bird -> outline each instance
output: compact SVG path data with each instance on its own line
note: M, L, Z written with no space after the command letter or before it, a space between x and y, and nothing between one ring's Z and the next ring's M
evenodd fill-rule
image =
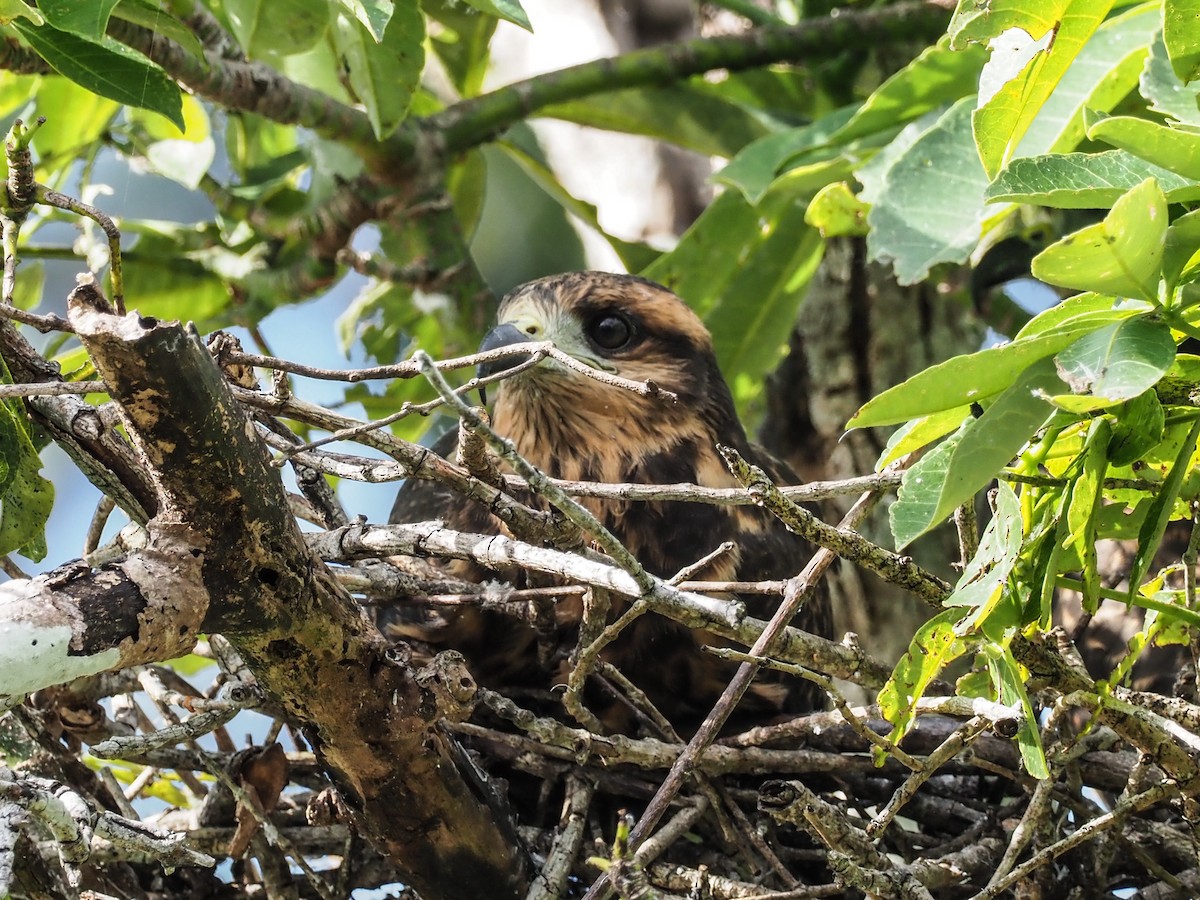
M575 481L656 484L688 483L723 488L739 486L723 462L717 446L730 446L779 485L797 483L787 467L748 439L718 365L711 334L694 311L668 288L642 277L583 270L542 278L516 288L501 299L495 328L482 340L481 351L543 340L585 366L635 382L650 382L676 397L673 403L594 378L549 357L497 384L491 424L528 461L550 477ZM811 556L811 548L765 510L753 505L723 506L692 502L584 498L579 501L653 574L668 579L729 542L696 577L716 581L778 580L797 575ZM565 683L582 609L578 595L557 602L554 623L561 647L554 660L539 659L533 627L497 612L472 609L429 616L404 603L380 609L378 624L391 637L462 652L475 679L487 687L552 687ZM693 733L729 681L737 665L702 651L702 645L725 643L713 635L650 613L634 621L601 655L640 687L680 734ZM392 523L441 519L447 527L474 533L504 533L504 525L481 504L461 497L436 482L409 478L403 483L392 510ZM758 678L740 704L732 728L814 709L820 694L805 680L772 673ZM827 596L818 590L793 624L827 638L832 630ZM596 713L610 731L630 732L634 723L625 705L611 702ZM752 614L768 618L780 598L748 593L740 597ZM452 574L478 581L497 576L471 564L451 563ZM446 456L454 447L452 431L434 448ZM482 368L488 375L516 364L512 359ZM613 597L609 621L624 609L621 598ZM520 497L531 505L546 505L537 497Z

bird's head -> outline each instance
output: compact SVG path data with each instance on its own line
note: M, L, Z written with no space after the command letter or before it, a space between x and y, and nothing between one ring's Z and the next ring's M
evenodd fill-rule
M497 326L482 340L481 352L521 343L549 341L559 350L591 368L638 382L653 381L658 387L677 394L680 404L701 405L715 391L721 401L729 394L717 368L711 337L700 319L679 297L660 285L638 277L598 272L577 272L540 279L512 290L501 302ZM629 405L640 399L627 390L602 383L549 358L537 366L502 382L499 402L512 401L569 402L595 413ZM494 374L518 364L522 359L510 357L480 366L480 375Z
M677 398L673 404L663 396L645 396L620 385L606 383L549 357L498 385L493 422L500 433L512 438L525 458L560 477L612 481L626 481L651 459L685 445L703 449L723 478L728 476L712 448L719 442L740 446L746 440L728 388L718 369L711 336L696 314L676 295L664 287L638 277L597 272L575 272L537 280L513 290L500 304L497 327L485 338L481 350L534 341L550 341L560 351L588 367L637 382L651 381ZM512 358L484 368L484 375L516 365Z

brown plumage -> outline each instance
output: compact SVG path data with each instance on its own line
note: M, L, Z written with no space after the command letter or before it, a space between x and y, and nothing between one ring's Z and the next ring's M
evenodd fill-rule
M651 381L679 396L675 405L598 382L550 360L500 383L492 416L495 429L515 442L518 452L548 475L563 479L619 483L695 483L711 487L737 486L717 453L716 444L730 445L780 483L796 482L782 464L748 441L716 362L711 337L698 317L668 289L638 277L584 271L542 279L513 290L500 304L498 327L483 341L486 348L527 340L547 340L586 364L634 381ZM581 500L654 574L668 578L730 540L735 546L697 576L705 579L753 581L791 577L809 560L809 549L768 513L753 506L723 507L696 503L587 500ZM381 627L393 635L463 650L476 677L487 686L550 686L564 681L580 615L577 599L556 606L560 658L539 666L533 629L495 613L465 612L436 629L421 625L412 608L396 607L381 613ZM732 675L733 666L702 652L697 645L717 640L652 614L635 621L604 655L636 683L682 732L694 731ZM449 527L472 532L499 532L503 526L480 505L460 498L432 483L409 479L396 499L392 522L443 519ZM762 678L739 707L741 722L813 707L817 697L806 683ZM795 624L824 635L830 628L824 595L815 597ZM594 707L609 727L626 730L631 723L618 706ZM740 597L754 614L768 617L779 598L750 595ZM467 565L455 565L456 574L475 579L497 577ZM614 598L614 616L625 606Z

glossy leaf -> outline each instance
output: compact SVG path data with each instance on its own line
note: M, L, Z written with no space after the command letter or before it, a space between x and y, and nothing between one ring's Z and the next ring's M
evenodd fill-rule
M875 471L881 471L894 461L913 451L921 448L956 430L971 413L971 406L962 406L916 418L897 429L890 435L884 449L875 465Z
M908 649L897 663L892 675L879 693L878 701L881 713L893 726L890 738L894 741L906 734L915 719L913 711L917 700L923 695L930 682L952 661L966 652L966 644L955 635L954 624L963 613L958 609L948 609L936 615L923 625L914 636Z
M1151 104L1152 109L1181 122L1192 125L1200 125L1200 108L1197 103L1198 88L1195 84L1187 85L1176 75L1160 32L1150 44L1148 56L1140 81L1140 92Z
M95 42L55 29L49 25L35 27L22 20L15 20L12 25L45 61L58 72L86 89L116 102L152 110L161 114L182 128L181 98L179 88L160 68L139 54L108 38Z
M527 15L517 0L464 0L467 4L485 13L513 23L527 30L533 31Z
M394 13L395 5L393 0L337 0L343 9L360 22L377 42L382 42L387 27Z
M154 31L178 44L193 57L201 61L205 60L203 46L194 32L159 4L146 0L120 0L111 15L116 18Z
M60 31L69 32L92 41L100 41L106 32L108 20L119 0L92 0L86 3L81 3L76 0L39 0L38 8L49 24Z
M1194 280L1200 267L1200 259L1197 258L1200 253L1200 210L1194 210L1178 218L1169 226L1165 237L1162 264L1162 276L1169 291L1173 290L1180 282Z
M976 552L964 569L950 597L944 601L946 606L965 608L968 612L955 627L956 633L964 638L982 625L999 601L1005 585L1017 562L1022 543L1022 520L1019 501L1012 489L1004 482L998 482L995 500L995 512L982 534Z
M805 218L806 223L817 229L823 238L851 236L858 237L864 236L868 231L866 220L870 207L857 198L845 182L837 182L819 190L807 207Z
M1101 141L1193 180L1200 178L1200 133L1169 127L1141 118L1130 116L1105 116L1090 114L1088 118L1088 139Z
M784 353L792 322L821 256L823 245L816 232L804 223L805 208L787 188L790 175L783 178L759 206L751 206L737 192L727 192L717 199L685 234L675 249L651 265L643 274L672 288L692 305L713 334L718 360L738 399L743 403L761 393L763 376L775 366Z
M323 37L332 20L333 6L321 0L224 0L223 9L233 34L247 55L254 59L272 59L309 50Z
M1195 80L1200 71L1200 0L1163 0L1163 38L1174 72L1185 83Z
M350 86L365 107L375 135L381 140L391 133L406 116L424 64L424 19L416 5L401 4L391 19L381 42L376 41L369 30L359 20L340 15L334 27L334 42L347 67Z
M1158 8L1142 5L1122 15L1114 16L1103 23L1075 57L1050 96L1044 103L1018 145L1013 156L1022 157L1073 151L1085 137L1084 114L1087 109L1109 110L1119 104L1138 83L1148 51L1148 46L1159 28L1161 19Z
M1087 393L1110 400L1129 400L1152 388L1167 371L1174 359L1176 347L1169 327L1160 321L1139 317L1119 322L1085 335L1056 355L1055 361L1060 375L1075 393Z
M833 134L833 139L841 143L877 132L893 130L899 124L913 120L931 111L952 103L972 92L987 56L982 46L973 46L960 50L950 50L948 38L944 38L935 45L925 50L904 68L889 78L865 100L848 122Z
M33 146L40 157L38 161L39 170L72 164L85 148L94 146L100 137L112 124L121 109L118 103L92 93L70 79L59 77L50 77L42 79L38 93L38 112L46 116L47 120L34 135Z
M1160 544L1167 525L1171 518L1174 505L1188 471L1188 464L1197 450L1197 440L1200 436L1200 419L1195 419L1179 447L1176 458L1168 470L1159 491L1154 495L1145 519L1139 531L1137 548L1129 575L1129 593L1131 597L1136 594Z
M1029 775L1040 780L1050 778L1050 773L1041 742L1038 720L1029 698L1025 685L1026 678L1007 646L999 651L989 646L989 670L992 675L1000 701L1006 705L1020 707L1023 713L1021 725L1017 737L1023 763Z
M957 433L906 471L897 499L889 509L892 533L898 550L949 517L957 507L968 501L1006 466L1051 414L1052 408L1043 395L1055 392L1059 380L1049 360L1041 360L1033 365L1009 388L997 397L979 418L968 419Z
M986 190L984 195L988 201L1005 201L1071 209L1105 208L1113 204L1124 194L1150 178L1155 179L1170 203L1200 199L1200 185L1122 150L1113 150L1100 153L1053 154L1012 160Z
M20 400L0 401L0 556L17 551L35 562L43 559L47 551L44 529L53 505L54 485L39 474L43 464L31 440L27 414ZM11 384L12 379L5 365L0 361L0 382Z
M1013 0L989 5L989 15L964 24L955 37L956 46L967 40L999 36L1008 31L1025 34L1035 42L1052 34L1052 40L989 98L983 99L971 121L984 168L991 179L1011 157L1038 113L1081 49L1105 18L1113 0L1051 0L1036 7Z
M1032 274L1045 282L1079 290L1140 298L1153 301L1157 296L1163 246L1168 224L1166 199L1156 181L1150 178L1117 200L1103 221L1075 232L1042 251L1032 262Z
M429 29L429 41L431 49L441 61L456 90L464 97L471 97L481 92L490 57L490 43L497 25L496 18L481 14L470 8L459 5L455 0L426 0L421 4L427 16L442 27Z
M1112 424L1106 416L1095 418L1090 426L1081 460L1080 474L1071 486L1066 515L1068 536L1063 544L1070 544L1081 564L1083 586L1082 601L1084 612L1095 613L1099 605L1100 577L1096 547L1096 526L1102 502L1103 483L1108 465L1108 453L1112 438Z
M745 146L770 132L762 120L761 112L723 98L701 82L661 88L644 88L605 92L544 108L540 115L607 130L648 136L673 143L706 155L731 157Z
M1110 309L1066 320L1062 324L1007 344L956 357L922 371L878 395L863 406L848 423L848 429L901 423L917 417L982 401L1007 389L1034 363L1058 352L1085 334L1132 315L1137 311Z
M580 200L569 193L555 176L549 165L536 157L533 153L512 141L497 141L497 149L506 154L550 197L560 204L565 211L578 218L604 238L613 248L630 271L639 271L653 264L660 254L648 245L621 239L607 232L600 223L598 209L593 205Z
M1115 419L1107 452L1108 459L1113 465L1122 466L1130 465L1152 450L1162 440L1165 423L1165 415L1163 407L1154 389L1149 389L1139 396L1127 401L1119 408L1113 411Z
M739 189L750 203L757 203L789 162L799 164L826 161L837 156L837 151L830 143L832 138L850 119L855 111L851 106L833 112L809 125L765 136L747 145L724 167L714 175L714 180Z

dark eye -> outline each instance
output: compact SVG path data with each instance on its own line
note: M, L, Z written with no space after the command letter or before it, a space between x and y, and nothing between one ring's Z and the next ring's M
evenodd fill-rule
M588 327L588 336L599 348L612 351L620 349L629 343L634 335L633 325L627 317L614 313L604 313L593 320Z

